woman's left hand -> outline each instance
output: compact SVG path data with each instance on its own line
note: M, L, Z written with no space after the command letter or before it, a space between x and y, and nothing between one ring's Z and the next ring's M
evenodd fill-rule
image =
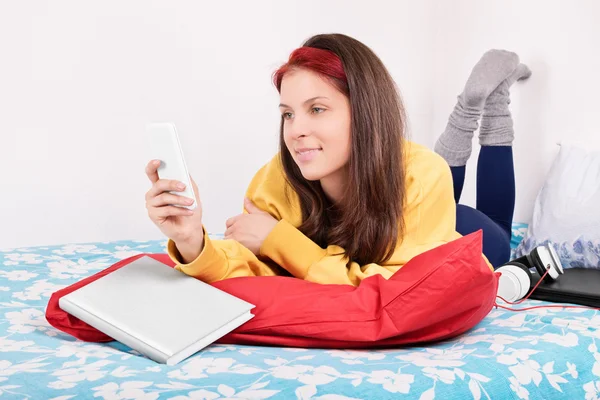
M262 245L264 241L279 221L268 213L260 209L247 198L244 200L245 208L248 212L236 216L231 218L226 221L226 230L224 236L225 239L232 239L237 241L258 256Z

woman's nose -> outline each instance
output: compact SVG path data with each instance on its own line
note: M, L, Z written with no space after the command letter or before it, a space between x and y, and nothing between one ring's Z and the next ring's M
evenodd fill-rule
M295 139L307 136L311 134L311 128L309 122L304 118L294 118L293 122L289 127L291 136Z

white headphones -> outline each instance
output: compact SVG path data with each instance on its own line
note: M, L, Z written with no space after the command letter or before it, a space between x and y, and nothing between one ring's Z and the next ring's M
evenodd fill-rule
M497 269L496 271L501 273L498 289L498 295L509 302L513 302L521 299L527 295L532 285L532 275L530 268L534 267L541 278L548 271L544 279L545 282L552 282L557 279L564 271L559 258L552 244L548 244L539 246L533 249L530 254L511 261Z

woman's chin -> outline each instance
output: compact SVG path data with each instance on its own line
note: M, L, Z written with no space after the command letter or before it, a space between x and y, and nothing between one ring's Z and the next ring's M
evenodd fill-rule
M308 168L300 168L301 173L304 178L305 179L309 181L317 181L323 178L323 174L318 171Z
M303 174L303 176L306 180L311 181L318 181L321 179L321 175L315 174Z

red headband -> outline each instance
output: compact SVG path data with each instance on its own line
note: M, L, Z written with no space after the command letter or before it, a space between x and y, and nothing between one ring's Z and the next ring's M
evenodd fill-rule
M336 54L328 50L305 46L296 49L290 54L288 62L280 67L274 74L273 81L279 92L281 85L281 81L286 72L295 67L305 68L329 77L341 80L347 84L347 80L341 60Z

